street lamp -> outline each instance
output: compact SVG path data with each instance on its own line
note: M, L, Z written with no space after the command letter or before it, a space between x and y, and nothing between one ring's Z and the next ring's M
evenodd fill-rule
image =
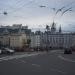
M47 32L47 37L46 46L47 52L49 48L49 43L48 32L50 30L48 25L46 25L46 30L47 30L46 34Z

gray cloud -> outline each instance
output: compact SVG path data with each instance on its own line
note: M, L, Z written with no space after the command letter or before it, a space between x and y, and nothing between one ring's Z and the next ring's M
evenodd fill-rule
M53 18L55 14L56 10L57 10L64 6L67 7L63 10L67 10L65 9L72 7L72 11L69 11L67 12L61 17L62 12L59 12L55 18L55 22L59 24L57 25L61 24L63 28L64 26L65 30L68 25L69 24L73 24L74 26L75 22L74 24L75 16L75 7L74 9L75 5L75 0L0 0L0 12L3 13L5 11L9 12L8 13L8 15L6 16L2 14L0 14L0 24L8 24L19 23L28 24L31 28L33 24L37 25L42 24L47 24L45 23L49 24L49 23L51 24L53 20ZM47 7L43 8L40 8L40 5L44 5ZM51 8L55 8L55 12L53 9Z

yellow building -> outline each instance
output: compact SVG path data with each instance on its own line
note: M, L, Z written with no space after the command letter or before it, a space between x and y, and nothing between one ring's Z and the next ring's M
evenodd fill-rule
M26 46L27 41L26 34L13 34L11 35L10 36L10 47L15 48L19 47L20 48L24 47L25 46Z
M27 38L25 32L24 34L22 33L18 33L20 34L15 34L5 35L1 35L0 38L0 45L4 47L19 48L22 48L26 46L27 44Z

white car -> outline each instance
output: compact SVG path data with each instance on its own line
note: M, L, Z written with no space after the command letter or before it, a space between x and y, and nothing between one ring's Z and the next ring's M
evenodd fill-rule
M4 49L8 52L7 53L13 54L15 51L11 49L7 48Z
M2 50L2 54L13 54L15 51L8 48L3 48Z

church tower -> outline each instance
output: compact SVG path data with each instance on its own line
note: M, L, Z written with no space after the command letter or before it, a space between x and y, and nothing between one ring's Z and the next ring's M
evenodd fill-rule
M61 28L61 24L59 28L59 33L61 33L62 32Z
M50 31L49 25L46 25L46 30L49 31Z
M53 21L51 28L51 33L55 33L56 31L56 25Z

